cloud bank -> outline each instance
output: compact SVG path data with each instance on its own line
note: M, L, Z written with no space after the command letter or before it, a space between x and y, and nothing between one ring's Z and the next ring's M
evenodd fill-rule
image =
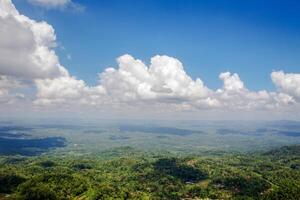
M289 109L294 106L299 106L300 98L300 74L288 73L281 71L275 71L271 73L271 79L278 90L271 92L265 90L257 91L249 91L237 73L224 72L219 74L219 79L223 82L223 86L216 90L211 89L199 78L194 80L185 72L183 64L177 59L166 55L157 55L151 58L149 65L127 54L117 58L117 67L106 69L98 75L98 84L94 86L88 86L85 82L71 75L65 67L60 64L59 59L55 52L56 38L54 28L45 21L38 22L20 14L10 0L0 0L0 101L2 105L15 103L22 104L22 99L30 99L30 104L33 109L37 108L41 109L51 107L74 109L94 108L100 110L104 108L114 109L141 108L146 112L145 107L149 110L162 109L175 112L186 111L193 111L200 112L209 110L236 111L241 110L245 111L264 110L271 112L277 109ZM63 6L71 2L70 0L31 0L31 2L39 3L49 6ZM29 94L25 92L29 87L33 92Z

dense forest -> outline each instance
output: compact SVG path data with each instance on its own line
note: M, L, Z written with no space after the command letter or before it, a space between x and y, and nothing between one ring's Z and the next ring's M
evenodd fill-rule
M245 153L229 153L218 151L192 155L173 155L169 153L152 153L139 151L129 147L123 147L105 151L94 155L70 156L41 155L36 157L6 156L0 157L0 199L42 200L61 199L89 199L93 200L100 199L287 199L300 199L300 145L294 145L263 152Z

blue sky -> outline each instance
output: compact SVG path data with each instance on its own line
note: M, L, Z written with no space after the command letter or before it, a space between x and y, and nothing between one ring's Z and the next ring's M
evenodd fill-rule
M84 12L78 12L44 9L29 4L23 0L15 0L14 3L19 11L29 17L38 20L45 20L54 27L57 35L57 41L64 46L66 50L56 50L62 64L74 75L90 84L96 84L97 74L109 66L116 66L116 57L127 53L148 63L151 57L157 54L164 54L178 58L183 63L188 74L193 78L200 77L209 88L221 88L222 82L217 78L220 72L229 71L238 73L249 89L254 90L264 89L275 90L269 75L274 70L282 70L296 73L300 71L300 1L281 1L247 0L243 1L209 0L145 0L141 1L133 0L111 0L103 1L89 0L73 1L82 5L86 8ZM66 59L68 53L72 56L71 60Z

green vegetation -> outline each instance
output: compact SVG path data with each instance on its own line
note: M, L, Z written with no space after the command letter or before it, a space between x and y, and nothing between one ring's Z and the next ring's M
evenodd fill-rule
M80 200L89 199L93 200L102 199L224 199L300 199L300 146L294 145L262 153L253 153L249 154L216 152L191 155L176 155L169 153L149 153L138 151L128 147L119 148L87 156L73 155L58 156L54 155L43 155L35 157L0 157L0 199L41 200L62 199L76 199Z

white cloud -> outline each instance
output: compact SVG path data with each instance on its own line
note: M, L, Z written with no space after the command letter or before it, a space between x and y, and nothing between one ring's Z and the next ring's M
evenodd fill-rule
M37 89L37 98L34 103L37 105L41 105L45 106L46 105L57 104L63 106L67 106L77 104L94 105L103 103L98 100L102 100L103 93L105 95L105 90L100 86L94 87L90 87L86 86L85 81L79 80L74 77L66 76L57 78L53 79L39 79L35 81Z
M53 79L42 79L36 80L37 90L38 91L36 103L42 105L59 103L74 102L81 104L90 104L97 105L109 102L116 104L121 103L134 104L178 104L192 102L200 106L213 106L213 102L209 96L212 91L205 87L200 79L193 81L185 72L182 65L177 59L166 56L156 56L152 58L150 66L148 68L142 61L134 59L131 55L123 55L117 59L119 67L118 69L111 68L107 68L103 73L99 74L99 85L94 87L87 87L83 80L78 80L74 77L66 76Z
M118 69L110 68L106 69L103 73L100 74L100 83L107 91L108 95L114 98L117 98L122 101L143 100L152 100L154 99L158 101L176 101L180 102L185 101L189 101L195 99L206 99L211 91L206 87L200 79L193 81L185 72L181 62L174 58L166 56L154 56L151 60L149 67L145 65L142 61L134 59L131 55L123 55L117 59L119 67Z
M72 2L70 1L72 0L27 0L31 3L47 7L63 7Z
M223 80L224 84L223 88L227 91L238 91L245 90L244 85L244 83L240 80L239 75L235 73L231 75L231 73L229 72L223 72L225 73L221 73L219 76L220 79Z
M117 59L118 64L118 68L107 68L103 73L99 74L99 85L94 87L88 87L82 80L78 80L74 77L67 76L54 79L37 80L37 99L35 103L40 105L59 104L75 104L99 106L99 105L146 106L154 106L168 107L175 110L213 109L230 110L240 110L273 109L280 108L295 103L294 99L290 95L283 92L278 93L262 90L257 92L248 90L237 74L232 74L229 72L221 73L219 77L224 83L222 88L215 91L208 89L200 79L192 80L186 73L181 62L174 58L166 56L154 56L151 60L150 65L146 66L142 61L135 59L129 55L123 55Z
M58 58L53 49L56 44L55 42L56 38L53 27L45 22L37 22L19 13L10 0L0 0L0 74L18 77L27 79L55 77L67 74L66 70L60 65Z
M230 109L244 109L248 110L255 109L272 109L293 103L294 103L294 99L287 94L281 93L267 92L266 90L256 91L258 92L251 91L246 88L238 75L239 74L231 74L230 72L226 72L220 74L219 78L224 82L223 88L216 90L216 97L221 103L223 108Z
M25 97L21 94L17 93L18 92L13 93L12 90L22 87L22 84L18 81L9 77L0 75L0 100L1 104L11 103L16 99Z
M81 5L77 3L75 3L71 0L28 0L28 2L34 5L35 5L47 8L48 9L56 9L54 8L63 9L70 8L76 11L84 11L85 8Z
M271 74L271 78L273 82L278 88L280 92L288 94L299 100L300 100L300 74L290 73L285 73L282 71L278 71L276 72L272 72Z

